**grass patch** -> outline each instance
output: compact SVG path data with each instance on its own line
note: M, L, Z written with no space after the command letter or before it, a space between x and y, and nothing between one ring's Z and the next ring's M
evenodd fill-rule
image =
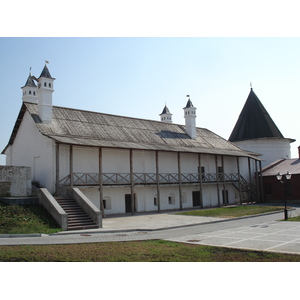
M0 246L0 261L3 262L300 262L300 255L295 255L243 250L209 246L186 244L160 240L152 240L148 241L114 242L80 244L58 245L32 245L10 246Z
M298 221L299 223L300 219L300 216L295 216L297 217L292 217L288 218L287 222L288 221Z
M251 215L266 213L271 212L281 211L285 208L282 206L271 206L249 205L242 205L240 206L226 207L210 209L206 209L191 211L176 213L179 214L197 216L213 217L228 218L233 218Z
M46 209L39 205L7 205L0 202L0 234L19 234L42 233L54 233L62 230L61 229Z

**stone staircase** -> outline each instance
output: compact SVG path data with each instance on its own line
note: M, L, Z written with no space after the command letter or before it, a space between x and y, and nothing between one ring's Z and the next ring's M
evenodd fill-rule
M79 205L76 201L72 198L55 197L55 198L58 203L68 215L68 230L78 230L87 229L98 228L98 227L93 221Z

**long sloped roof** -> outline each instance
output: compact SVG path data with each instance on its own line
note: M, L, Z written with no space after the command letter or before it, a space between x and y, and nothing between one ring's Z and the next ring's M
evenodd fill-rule
M264 107L259 99L253 91L252 87L249 95L243 108L232 132L229 138L229 141L233 142L246 140L250 140L262 138L284 138L274 122Z
M24 102L12 135L8 145L12 144L18 128L26 110L30 113L35 122L37 127L42 134L60 143L87 146L115 148L136 149L170 151L180 152L203 153L239 156L247 156L251 157L252 154L244 151L216 134L204 128L197 128L197 137L195 140L190 138L185 132L185 126L181 125L149 120L126 117L61 107L53 106L53 118L51 123L47 124L43 124L38 117L38 108L37 104Z
M300 174L300 161L299 157L294 159L282 159L277 161L266 167L262 170L262 175L265 176L275 176L279 173L278 172L282 174L283 175L287 173L288 172L291 174Z

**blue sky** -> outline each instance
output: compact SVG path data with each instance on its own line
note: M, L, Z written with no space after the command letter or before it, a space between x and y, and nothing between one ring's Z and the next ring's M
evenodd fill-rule
M295 143L291 144L292 156L297 156L297 150L300 140L298 112L300 108L300 92L298 87L300 78L300 38L237 38L214 37L174 38L129 37L59 38L11 38L1 37L0 42L0 52L1 100L0 123L1 128L0 147L2 152L7 143L21 106L21 88L25 83L31 66L33 75L39 76L46 60L50 61L48 67L52 76L56 78L53 105L154 120L159 120L159 115L166 103L172 114L174 123L184 124L183 109L187 101L186 94L190 95L193 103L197 108L197 126L207 128L227 139L232 130L250 91L250 81L255 92L285 137L297 139ZM1 155L0 165L5 163L5 156Z

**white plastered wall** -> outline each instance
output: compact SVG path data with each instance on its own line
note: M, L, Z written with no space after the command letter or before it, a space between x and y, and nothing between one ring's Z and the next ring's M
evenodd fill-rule
M30 114L26 111L14 141L13 145L9 146L6 151L7 157L7 165L18 166L26 166L32 168L32 180L37 182L41 185L39 186L46 187L52 194L55 190L55 145L53 140L42 135L37 128Z

